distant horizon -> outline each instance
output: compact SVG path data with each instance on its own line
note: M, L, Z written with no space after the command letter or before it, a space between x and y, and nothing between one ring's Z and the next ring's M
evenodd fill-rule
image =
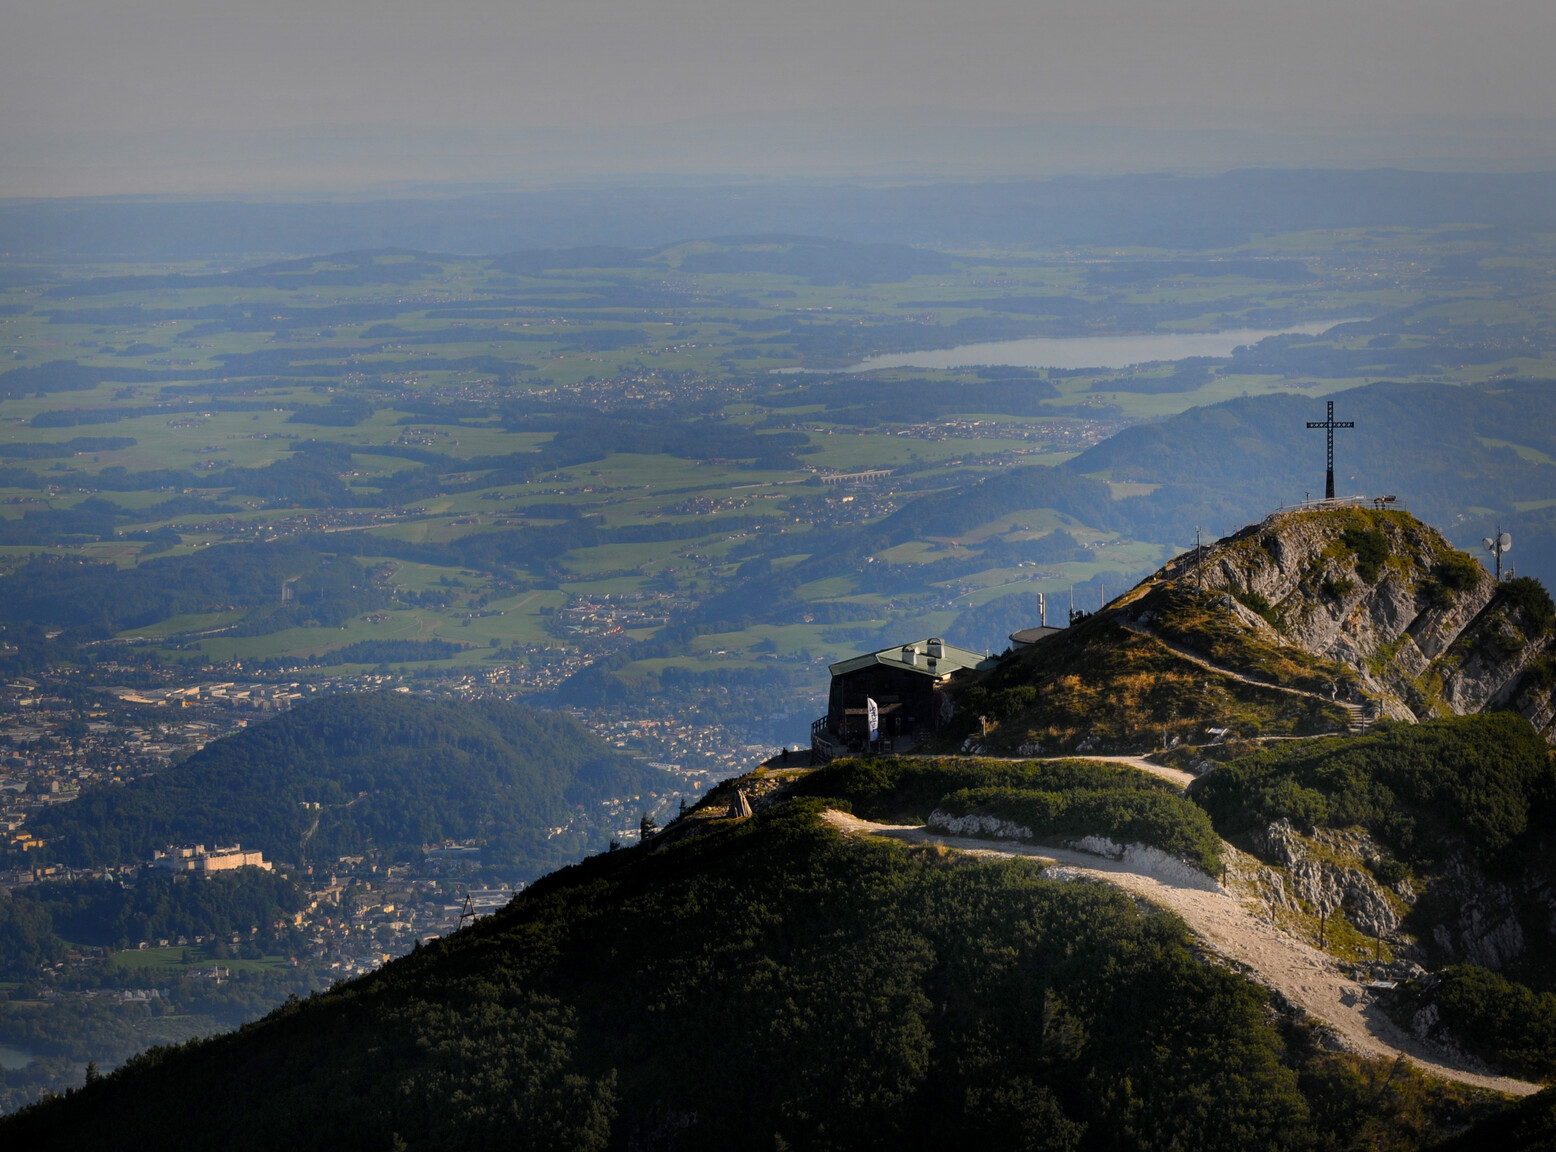
M573 125L509 128L391 124L309 124L276 128L42 132L0 122L0 200L126 197L369 198L631 185L688 186L738 182L844 182L882 185L1147 175L1214 176L1247 169L1301 171L1400 169L1408 171L1502 174L1556 170L1556 119L1510 116L1337 122L1332 118L1192 117L1185 126L1108 121L1022 121L1003 116L897 111L804 116L704 117L640 126Z
M12 198L0 201L0 251L10 259L257 262L389 247L467 255L573 248L647 249L686 241L777 234L843 244L896 244L962 252L1085 249L1233 249L1281 233L1362 228L1473 229L1490 239L1556 232L1556 172L1442 172L1391 168L1362 169L1243 168L1216 175L1131 174L1127 175L877 181L757 177L660 180L599 177L524 190L448 184L366 194L221 195Z

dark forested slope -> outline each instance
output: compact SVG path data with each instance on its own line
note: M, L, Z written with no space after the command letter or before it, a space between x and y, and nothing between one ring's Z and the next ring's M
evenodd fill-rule
M390 861L418 856L423 845L449 839L478 841L484 863L514 870L527 879L603 845L612 827L598 819L598 805L611 800L636 801L673 788L674 778L610 750L569 717L499 701L429 700L398 693L333 695L302 704L282 716L207 746L186 761L150 777L99 789L28 823L60 859L75 863L133 863L166 843L242 843L286 862L332 861L344 854L375 853Z
M1397 1019L1474 1054L1506 1074L1547 1081L1556 1076L1556 841L1556 776L1550 747L1522 717L1504 712L1429 721L1420 725L1386 724L1367 736L1270 746L1217 767L1189 790L1223 836L1259 855L1285 894L1307 902L1326 888L1339 901L1333 912L1402 956L1436 970L1409 983L1393 1005Z
M702 835L665 846L601 855L541 882L499 914L363 978L283 1009L235 1034L139 1058L115 1074L0 1123L7 1147L166 1147L248 1149L676 1148L1319 1149L1364 1146L1415 1147L1489 1106L1474 1094L1316 1049L1305 1026L1282 1018L1255 983L1196 954L1183 923L1103 886L1048 881L1033 861L992 862L841 836L818 821L821 798L782 802L751 820L710 823Z

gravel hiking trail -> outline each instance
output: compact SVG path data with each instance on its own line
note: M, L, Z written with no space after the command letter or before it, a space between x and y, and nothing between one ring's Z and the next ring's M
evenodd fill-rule
M1080 759L1125 765L1169 781L1184 789L1197 778L1194 774L1186 771L1152 763L1141 756L1084 754L1078 756L1041 758L1047 761L1073 760Z
M1516 1096L1528 1096L1541 1090L1541 1085L1489 1074L1476 1065L1424 1044L1389 1019L1358 982L1342 974L1333 958L1261 919L1252 903L1224 890L1208 891L1129 869L1124 863L1088 853L1011 841L980 840L931 833L924 827L875 824L836 810L827 810L823 821L847 835L875 835L917 844L933 844L984 857L1027 857L1057 865L1057 878L1085 878L1109 883L1180 916L1209 950L1250 975L1332 1029L1345 1048L1365 1057L1406 1058L1428 1074ZM1161 774L1163 770L1143 763L1134 765Z
M1005 756L992 756L981 753L972 753L955 758L970 758L976 760L988 760L1018 763L1067 762L1078 760L1094 761L1128 766L1168 781L1184 789L1197 778L1193 773L1152 763L1140 756L1096 754L1088 753L1057 757Z
M1155 641L1180 658L1207 671L1257 688L1268 689L1333 705L1345 710L1349 716L1353 732L1362 724L1365 713L1364 706L1324 696L1320 693L1279 684L1271 681L1254 677L1216 664L1185 646L1165 638L1151 630L1119 619L1118 624L1127 631Z

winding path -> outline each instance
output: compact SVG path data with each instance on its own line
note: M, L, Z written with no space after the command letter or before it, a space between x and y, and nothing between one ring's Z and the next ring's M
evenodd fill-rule
M1088 760L1119 764L1131 767L1166 780L1185 790L1196 778L1194 774L1186 771L1152 763L1141 756L1117 755L1096 755L1086 754L1066 757L1045 757L1040 759L1046 761L1075 760Z
M935 834L923 827L874 824L833 809L822 814L825 822L847 835L876 835L913 843L935 844L984 857L1028 857L1059 865L1056 875L1065 878L1085 878L1109 883L1178 914L1209 949L1252 976L1334 1030L1348 1049L1364 1056L1388 1058L1403 1056L1431 1075L1517 1096L1540 1092L1541 1085L1487 1074L1424 1044L1389 1020L1361 985L1338 971L1332 958L1277 928L1260 914L1256 905L1222 889L1212 891L1177 883L1168 878L1129 870L1125 863L1090 854L1011 841L980 840ZM1141 763L1134 765L1160 775L1171 770ZM1139 758L1093 757L1131 763Z
M1363 706L1325 697L1320 693L1279 684L1256 678L1216 664L1186 647L1166 639L1153 631L1118 619L1119 627L1136 635L1154 640L1178 657L1207 671L1253 687L1272 690L1317 701L1341 708L1349 714L1353 728L1359 726L1363 719L1365 711Z

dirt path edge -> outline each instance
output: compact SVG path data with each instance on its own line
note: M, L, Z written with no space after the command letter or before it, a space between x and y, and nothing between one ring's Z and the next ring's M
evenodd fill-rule
M1012 841L980 840L932 833L923 827L876 824L830 808L821 819L845 835L874 835L911 843L939 845L973 855L989 857L1027 857L1060 866L1064 877L1090 879L1111 884L1179 915L1211 952L1240 969L1329 1027L1348 1050L1373 1058L1405 1058L1430 1075L1515 1096L1529 1096L1543 1089L1539 1084L1489 1074L1430 1047L1394 1024L1370 998L1365 988L1336 969L1333 958L1256 917L1242 899L1224 891L1210 891L1175 884L1170 877L1148 875L1129 870L1127 863L1072 850Z

